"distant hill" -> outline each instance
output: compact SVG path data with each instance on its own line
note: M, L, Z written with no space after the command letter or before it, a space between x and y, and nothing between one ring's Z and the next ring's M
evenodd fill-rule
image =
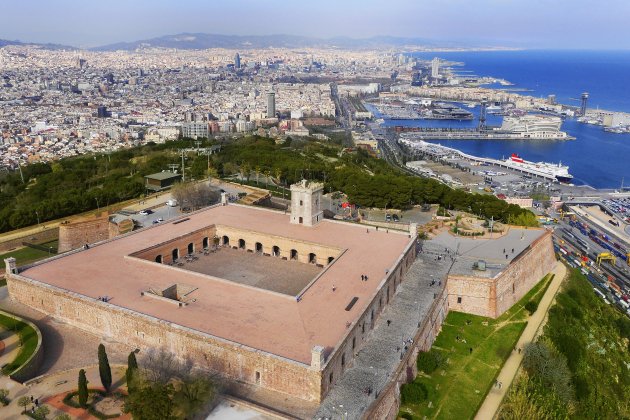
M471 47L471 45L446 41L438 41L419 38L411 38L384 36L379 36L362 39L357 39L345 37L338 37L326 39L281 34L275 35L254 36L226 35L198 33L180 33L182 34L168 35L139 41L118 43L92 48L93 51L109 51L124 50L128 51L143 48L171 48L184 49L235 48L246 49L278 47L289 48L320 47L360 49L365 48L380 48L410 46L441 47Z
M17 40L10 40L0 39L0 48L7 46L13 45L24 46L35 46L39 47L43 49L54 50L62 50L60 49L69 50L76 50L77 48L75 47L64 45L48 43L38 43L24 42Z

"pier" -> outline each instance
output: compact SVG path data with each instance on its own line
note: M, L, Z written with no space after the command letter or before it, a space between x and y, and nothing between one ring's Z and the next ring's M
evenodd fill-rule
M455 130L446 128L407 127L403 126L396 126L387 128L397 133L410 133L410 137L416 140L574 140L576 137L569 136L561 132L556 136L537 137L528 133L517 133L498 130L460 129Z

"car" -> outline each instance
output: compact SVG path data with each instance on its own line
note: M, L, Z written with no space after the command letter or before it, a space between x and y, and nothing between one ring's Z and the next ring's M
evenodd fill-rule
M391 221L391 216L390 214L386 214L385 217L385 221Z
M153 213L153 211L149 209L144 209L146 210L142 210L138 213L141 215L149 215Z
M398 215L394 214L392 217L392 218L394 222L398 222L400 220Z
M163 222L164 220L164 219L160 217L161 218L156 219L158 223L159 222Z

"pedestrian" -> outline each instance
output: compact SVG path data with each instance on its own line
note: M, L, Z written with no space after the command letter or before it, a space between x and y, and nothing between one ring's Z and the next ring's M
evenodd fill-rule
M332 287L332 291L335 292L336 291L336 287L334 284Z
M469 354L472 354L473 349L471 346L469 349Z
M31 394L30 399L31 403L33 403L34 399L34 398Z
M364 275L361 275L361 280L364 281Z
M388 319L387 322L387 326L390 326L391 322L392 321Z
M518 348L518 352L520 355L521 351L521 348Z

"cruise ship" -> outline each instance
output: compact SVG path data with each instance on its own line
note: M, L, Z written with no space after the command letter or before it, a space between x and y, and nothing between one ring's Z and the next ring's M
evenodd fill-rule
M555 178L558 182L565 183L569 183L574 177L568 173L569 167L560 163L556 164L543 162L534 162L526 161L515 153L513 153L510 157L503 162L503 166L523 172L546 178Z

